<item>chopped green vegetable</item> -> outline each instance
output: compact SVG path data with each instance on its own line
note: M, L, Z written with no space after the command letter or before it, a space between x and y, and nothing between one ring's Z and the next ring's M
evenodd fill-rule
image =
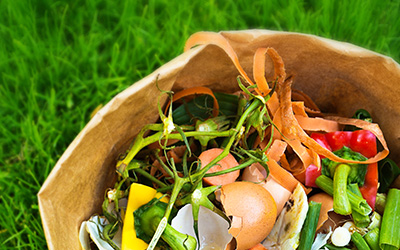
M356 183L361 187L364 183L365 179L365 175L367 171L367 164L344 164L350 166L350 171L347 179L347 183ZM367 158L361 154L356 152L345 146L338 150L333 152L336 155L342 158L350 160L363 161L367 160ZM343 164L341 163L335 162L325 157L322 161L322 174L327 176L333 178L337 167Z
M370 224L371 221L369 216L367 215L363 215L357 212L358 211L353 211L352 214L353 219L354 223L356 226L361 228L366 227ZM359 188L357 184L353 183L348 185L348 189L354 194L362 198L362 195Z
M377 228L375 228L367 233L364 237L365 240L371 249L372 250L380 250L379 243L379 238L380 232L379 228L375 227Z
M386 193L392 183L399 174L400 176L400 169L394 161L388 158L383 159L385 160L380 161L378 165L379 167L379 183L380 183L379 187L378 192L382 193Z
M386 204L387 195L383 193L378 193L376 199L376 201L375 208L378 213L383 214Z
M380 233L379 245L381 249L385 250L392 249L396 249L396 250L400 248L400 226L399 228L400 220L400 189L389 189L387 197L385 209L383 215L381 228Z
M361 198L358 196L349 191L348 190L347 194L349 201L351 205L352 211L356 211L361 214L364 215L369 215L372 211L371 207L368 204L365 199ZM333 194L333 180L328 177L324 175L321 175L316 179L316 183L318 187L319 187L328 194L332 196Z
M134 212L134 225L137 235L137 237L149 243L163 217L168 204L167 204L156 199L153 199L148 203L142 206L135 211ZM167 223L164 231L160 237L173 249L180 250L192 250L196 249L197 243L196 239L191 236L178 232Z
M375 228L380 228L381 224L382 217L378 212L374 211L370 217L371 218L371 222L368 226L367 229L369 230L373 230Z
M357 232L354 232L351 236L352 241L357 248L359 250L371 250L369 246L362 236Z
M323 247L325 247L330 250L351 250L351 249L344 247L337 247L331 244L327 244Z
M348 164L338 163L331 160L325 157L322 161L322 174L329 177L333 178L333 197L334 201L333 206L335 212L344 215L348 215L352 213L351 206L347 194L347 184L356 183L360 186L364 184L366 172L367 172L367 165L363 164ZM334 152L334 153L340 157L351 160L365 161L367 158L357 152L352 151L350 148L344 146L340 149Z
M300 239L300 243L298 249L299 250L307 250L311 249L311 248L314 238L317 226L321 207L321 203L316 203L318 202L311 201L309 204L309 209L301 232Z

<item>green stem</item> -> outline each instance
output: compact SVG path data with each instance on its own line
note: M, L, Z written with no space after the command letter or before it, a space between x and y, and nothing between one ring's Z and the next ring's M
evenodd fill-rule
M348 190L347 194L351 205L352 211L356 211L361 214L364 215L369 215L372 211L371 207L368 204L365 199L361 198L349 191ZM328 177L324 175L320 175L316 180L316 185L319 187L328 194L332 196L333 196L333 180Z
M188 182L187 178L181 178L177 175L176 171L174 175L174 181L175 179L173 190L164 215L157 227L156 232L153 236L153 237L147 249L148 250L153 250L155 247L160 238L168 223L167 223L173 207L177 198L177 197L185 183Z
M173 177L174 175L173 171L168 167L160 157L158 153L160 151L158 150L153 154L160 164L163 169L167 172L170 177Z
M139 174L153 182L160 186L162 188L168 187L167 186L167 185L150 174L146 171L142 169L138 168L133 170L135 171L135 172Z
M233 135L230 138L227 144L222 153L203 168L198 172L198 176L200 180L204 177L208 170L221 160L228 155L229 151L235 140L244 123L248 116L252 112L262 104L261 100L255 99L254 100L246 110L240 118L234 130L235 131Z
M235 171L240 170L258 161L251 159L247 160L249 161L244 162L237 166L227 169L216 172L211 173L207 173L203 176L206 177L210 177L217 176L229 173ZM198 176L195 174L192 176L195 178Z
M347 180L351 169L349 165L345 164L341 164L336 167L334 174L333 183L333 200L334 200L333 204L333 208L336 213L343 215L347 215L351 214L351 207L347 194Z
M370 224L371 220L369 216L367 215L363 215L359 213L356 211L352 211L352 215L353 219L354 222L357 227L366 227ZM362 198L362 195L357 183L352 183L348 185L348 190L359 197Z
M160 140L166 139L165 138L162 131L156 133L145 138L143 138L144 133L150 130L145 127L137 136L134 141L132 148L129 151L125 158L117 163L117 169L121 169L120 172L123 172L124 168L128 165L140 150L149 145ZM225 131L210 132L194 131L184 132L185 137L204 136L230 137L237 132L233 129ZM182 135L178 133L168 134L168 139L172 139L183 140ZM162 124L151 124L155 127Z

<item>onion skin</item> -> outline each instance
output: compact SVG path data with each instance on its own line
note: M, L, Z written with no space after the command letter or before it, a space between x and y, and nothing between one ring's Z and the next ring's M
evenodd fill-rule
M268 236L274 225L277 214L277 209L276 204L271 194L264 188L256 184L249 182L234 182L221 187L221 201L227 215L232 217L232 223L228 233L232 234L235 238L237 243L237 250L245 250L250 248L259 243Z

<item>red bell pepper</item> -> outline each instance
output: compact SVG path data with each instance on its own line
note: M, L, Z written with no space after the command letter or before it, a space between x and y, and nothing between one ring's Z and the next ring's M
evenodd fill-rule
M310 137L315 140L322 146L332 151L340 150L344 146L349 147L352 151L357 152L368 158L374 157L377 153L377 144L375 135L371 132L367 130L358 130L354 131L340 131L323 134L319 133L312 133ZM371 207L374 210L378 184L378 163L368 164L364 185L360 189L363 197ZM315 179L321 174L316 173L316 167L311 166L306 169L306 186L308 182L311 186L315 187Z

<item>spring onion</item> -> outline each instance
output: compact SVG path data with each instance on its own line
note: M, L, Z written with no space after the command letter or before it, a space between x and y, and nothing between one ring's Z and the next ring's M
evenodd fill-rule
M356 211L352 211L352 215L353 219L354 222L357 227L367 227L370 223L371 221L369 216L367 215L363 215L359 213ZM357 184L353 183L348 185L348 190L354 194L362 198L362 195L359 188Z
M386 204L382 220L381 229L380 234L379 245L382 250L399 249L400 247L400 226L399 228L400 220L400 189L389 189L388 196L387 194Z
M321 208L321 203L316 203L318 202L311 201L309 204L309 209L307 213L306 219L303 226L300 237L300 243L298 249L299 250L307 250L311 249L315 234L318 221Z
M357 248L357 249L362 250L371 250L369 246L362 236L357 232L354 232L351 236L352 241Z
M365 240L371 249L372 250L380 250L379 243L379 239L380 231L378 227L375 228L367 233L364 237Z

